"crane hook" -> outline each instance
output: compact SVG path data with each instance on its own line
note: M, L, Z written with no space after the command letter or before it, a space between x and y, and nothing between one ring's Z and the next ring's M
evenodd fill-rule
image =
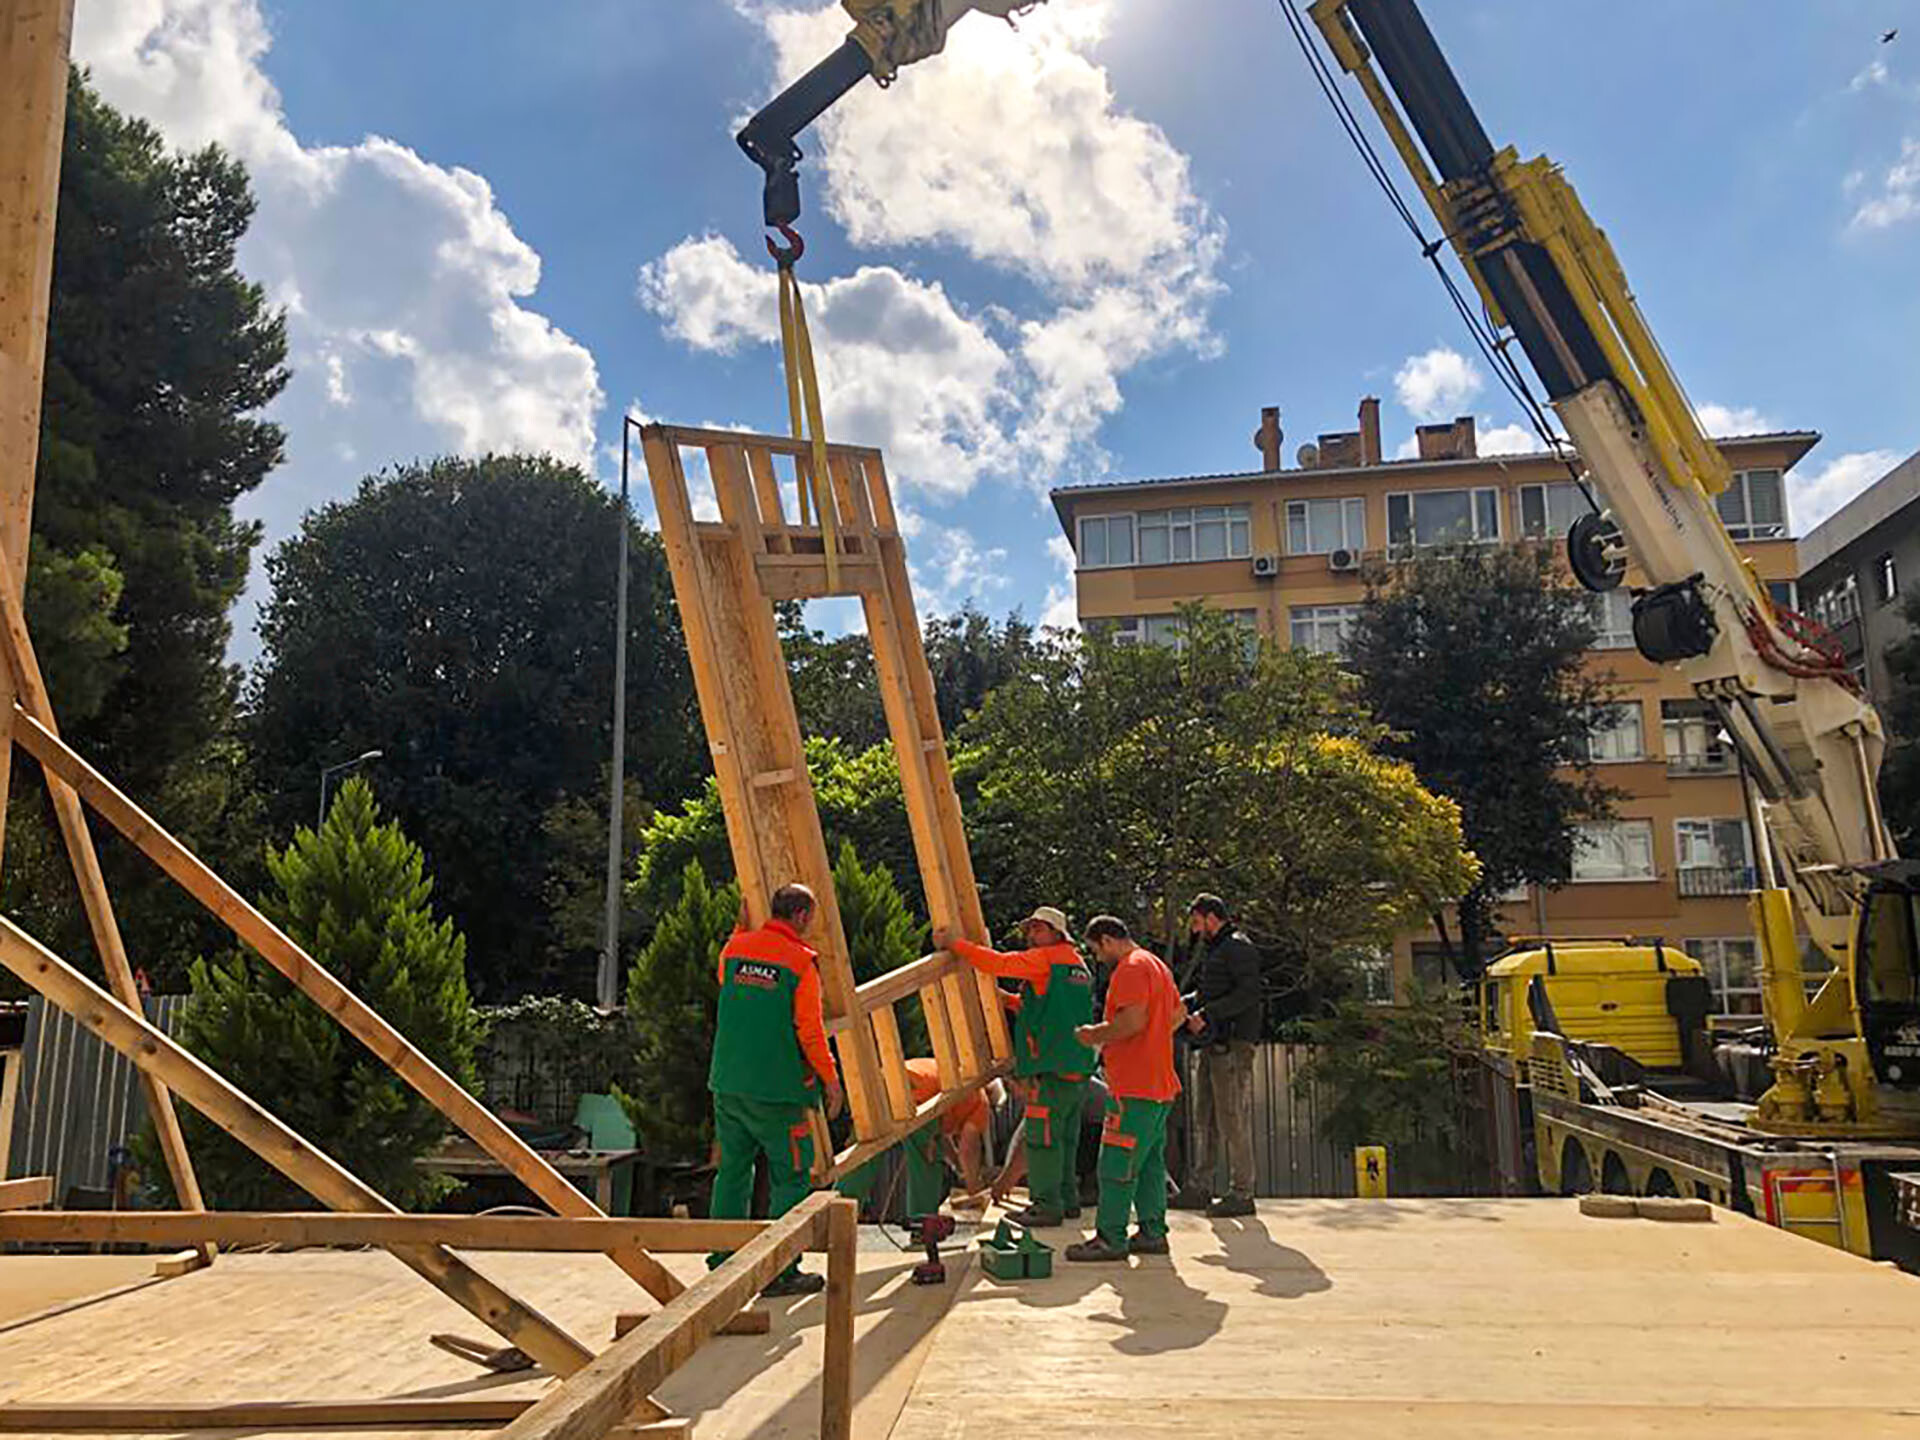
M769 254L782 269L790 269L803 257L806 248L804 240L789 224L783 223L775 227L788 243L786 247L778 246L770 235L765 242Z

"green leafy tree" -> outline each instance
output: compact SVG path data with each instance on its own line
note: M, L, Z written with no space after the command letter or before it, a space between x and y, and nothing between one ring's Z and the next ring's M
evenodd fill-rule
M1459 803L1467 842L1480 862L1476 879L1454 898L1459 931L1453 958L1463 979L1478 976L1494 947L1499 896L1523 884L1559 885L1570 879L1580 821L1611 815L1614 793L1600 781L1588 758L1587 743L1597 709L1611 699L1611 686L1587 659L1596 635L1590 597L1567 582L1547 547L1525 546L1432 551L1373 575L1347 651L1372 713L1394 732L1387 749L1413 766L1424 786ZM1434 922L1444 940L1449 938L1444 916L1436 906Z
M1893 690L1881 708L1890 743L1880 775L1880 789L1887 822L1901 848L1909 854L1920 841L1920 591L1912 591L1902 601L1902 614L1912 629L1907 636L1888 649L1885 659Z
M261 848L242 770L226 754L237 680L226 660L230 609L243 588L259 531L234 517L234 503L258 487L282 457L282 431L257 415L286 385L284 321L234 263L255 207L244 169L214 146L187 155L169 150L152 126L116 114L77 72L69 85L58 204L43 409L25 606L62 731L91 760L221 868ZM25 777L9 810L5 908L35 910L38 936L68 954L86 954L90 941L36 777ZM217 929L141 858L111 846L102 856L129 948L159 983L179 978L188 957L211 942ZM37 848L47 865L20 864Z
M629 972L626 1001L635 1040L635 1085L615 1090L642 1142L658 1156L694 1159L705 1156L711 1141L711 1106L706 1082L714 1035L719 954L737 922L740 900L737 885L712 885L700 860L685 863L679 889ZM851 842L841 844L834 868L835 893L856 980L872 979L925 954L927 928L916 919L885 865L864 866ZM923 1020L914 1005L900 1008L903 1044L909 1053L923 1053L927 1044Z
M352 499L323 506L267 560L274 593L262 616L264 652L251 695L250 729L276 821L289 826L309 811L320 767L373 748L384 752L376 771L383 795L434 859L440 904L477 943L471 964L475 986L491 1000L544 991L591 994L597 947L550 891L556 862L572 853L567 830L541 824L568 801L593 809L604 803L604 768L610 740L618 500L579 469L546 458L496 456L405 466L366 480ZM705 769L704 748L663 550L658 537L632 525L626 758L634 785L649 798L689 794Z
M465 941L449 920L436 916L424 855L393 821L382 822L370 786L355 777L342 786L319 833L306 828L268 862L274 890L261 904L267 915L458 1082L471 1088L479 1030L464 975ZM414 1162L446 1132L444 1117L316 1005L250 952L193 965L191 999L180 1021L180 1042L334 1159L404 1208L426 1204L445 1191L445 1181L420 1173ZM223 1208L275 1210L311 1206L303 1193L199 1114L183 1108L182 1119L209 1202Z

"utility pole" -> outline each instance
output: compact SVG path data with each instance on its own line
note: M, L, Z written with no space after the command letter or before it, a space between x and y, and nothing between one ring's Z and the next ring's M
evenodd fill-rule
M11 566L15 582L24 592L38 444L73 7L72 0L0 0L0 551ZM0 840L4 840L4 819L10 780L14 683L7 667L0 666Z
M612 1010L618 1002L624 776L626 669L628 638L629 540L630 523L629 496L630 435L636 421L623 413L617 574L608 845L606 876L604 943L597 978L596 1000L601 1010Z

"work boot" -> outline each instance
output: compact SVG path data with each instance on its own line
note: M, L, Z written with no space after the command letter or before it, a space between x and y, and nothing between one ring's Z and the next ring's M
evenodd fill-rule
M1137 1230L1129 1239L1128 1250L1130 1254L1138 1256L1164 1256L1170 1254L1170 1245L1167 1235L1151 1236Z
M1128 1250L1110 1245L1100 1236L1096 1235L1088 1239L1069 1246L1064 1251L1065 1258L1070 1262L1099 1263L1125 1262L1128 1258Z
M1252 1217L1256 1212L1255 1202L1249 1197L1230 1195L1215 1202L1208 1207L1206 1212L1210 1219Z
M1063 1224L1065 1216L1061 1210L1052 1208L1035 1206L1028 1209L1019 1220L1028 1229L1055 1228Z
M762 1298L778 1298L813 1295L821 1292L827 1287L825 1276L801 1270L796 1270L778 1277L761 1291Z
M1182 1188L1168 1203L1171 1210L1207 1212L1213 1202L1209 1191L1195 1186L1188 1186Z

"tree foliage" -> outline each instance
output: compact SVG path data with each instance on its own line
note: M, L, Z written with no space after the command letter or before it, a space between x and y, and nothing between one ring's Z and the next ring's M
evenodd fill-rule
M260 907L270 918L461 1085L472 1087L479 1028L465 978L465 941L450 921L436 915L424 855L395 821L382 821L370 787L356 776L341 787L320 831L302 828L287 848L269 858L273 888ZM177 1032L185 1046L334 1159L404 1208L425 1204L444 1191L445 1183L419 1171L414 1162L446 1132L445 1118L332 1018L252 953L236 953L191 967L192 995ZM311 1206L303 1192L194 1111L184 1108L181 1116L208 1201L221 1208L273 1210Z
M1428 552L1373 575L1348 647L1348 659L1373 714L1393 731L1388 751L1412 764L1424 786L1459 803L1467 842L1480 862L1477 878L1454 897L1460 922L1457 962L1464 977L1477 976L1490 952L1500 896L1523 884L1559 885L1570 879L1579 820L1609 816L1613 797L1588 760L1587 743L1598 709L1611 698L1610 686L1586 663L1595 633L1590 598L1567 583L1545 547L1469 547L1456 551Z
M988 913L1012 917L1039 903L1061 904L1078 916L1102 909L1138 920L1169 945L1181 928L1186 900L1203 887L1229 896L1270 958L1270 982L1277 990L1301 989L1344 956L1388 940L1396 926L1471 883L1474 872L1452 805L1424 792L1405 767L1381 759L1371 748L1384 737L1359 703L1352 682L1326 657L1258 642L1222 615L1189 609L1180 648L1120 645L1097 634L1051 637L1032 672L997 689L964 733L979 795L970 812L976 867L992 880Z
M321 766L377 748L380 789L434 859L442 905L477 942L472 964L476 986L493 999L544 989L590 994L597 944L554 913L553 862L569 846L567 819L543 826L566 801L602 805L610 731L618 501L577 469L545 458L501 456L399 467L363 482L355 498L321 507L267 561L275 589L262 621L264 652L251 699L250 729L279 821L289 824L307 812ZM635 525L632 529L627 757L633 783L648 798L692 792L704 767L700 728L660 541Z
M229 747L236 678L226 659L230 609L244 586L259 529L234 517L234 503L259 486L281 457L283 434L257 415L286 385L284 322L234 264L255 206L244 169L214 146L187 155L169 151L154 128L115 113L77 72L68 88L27 598L28 620L62 731L88 758L219 864L258 851L245 768ZM38 936L67 954L85 954L89 938L36 776L22 783L9 810L5 908L35 911ZM213 933L194 906L140 859L109 846L102 856L130 949L158 980L174 978Z

